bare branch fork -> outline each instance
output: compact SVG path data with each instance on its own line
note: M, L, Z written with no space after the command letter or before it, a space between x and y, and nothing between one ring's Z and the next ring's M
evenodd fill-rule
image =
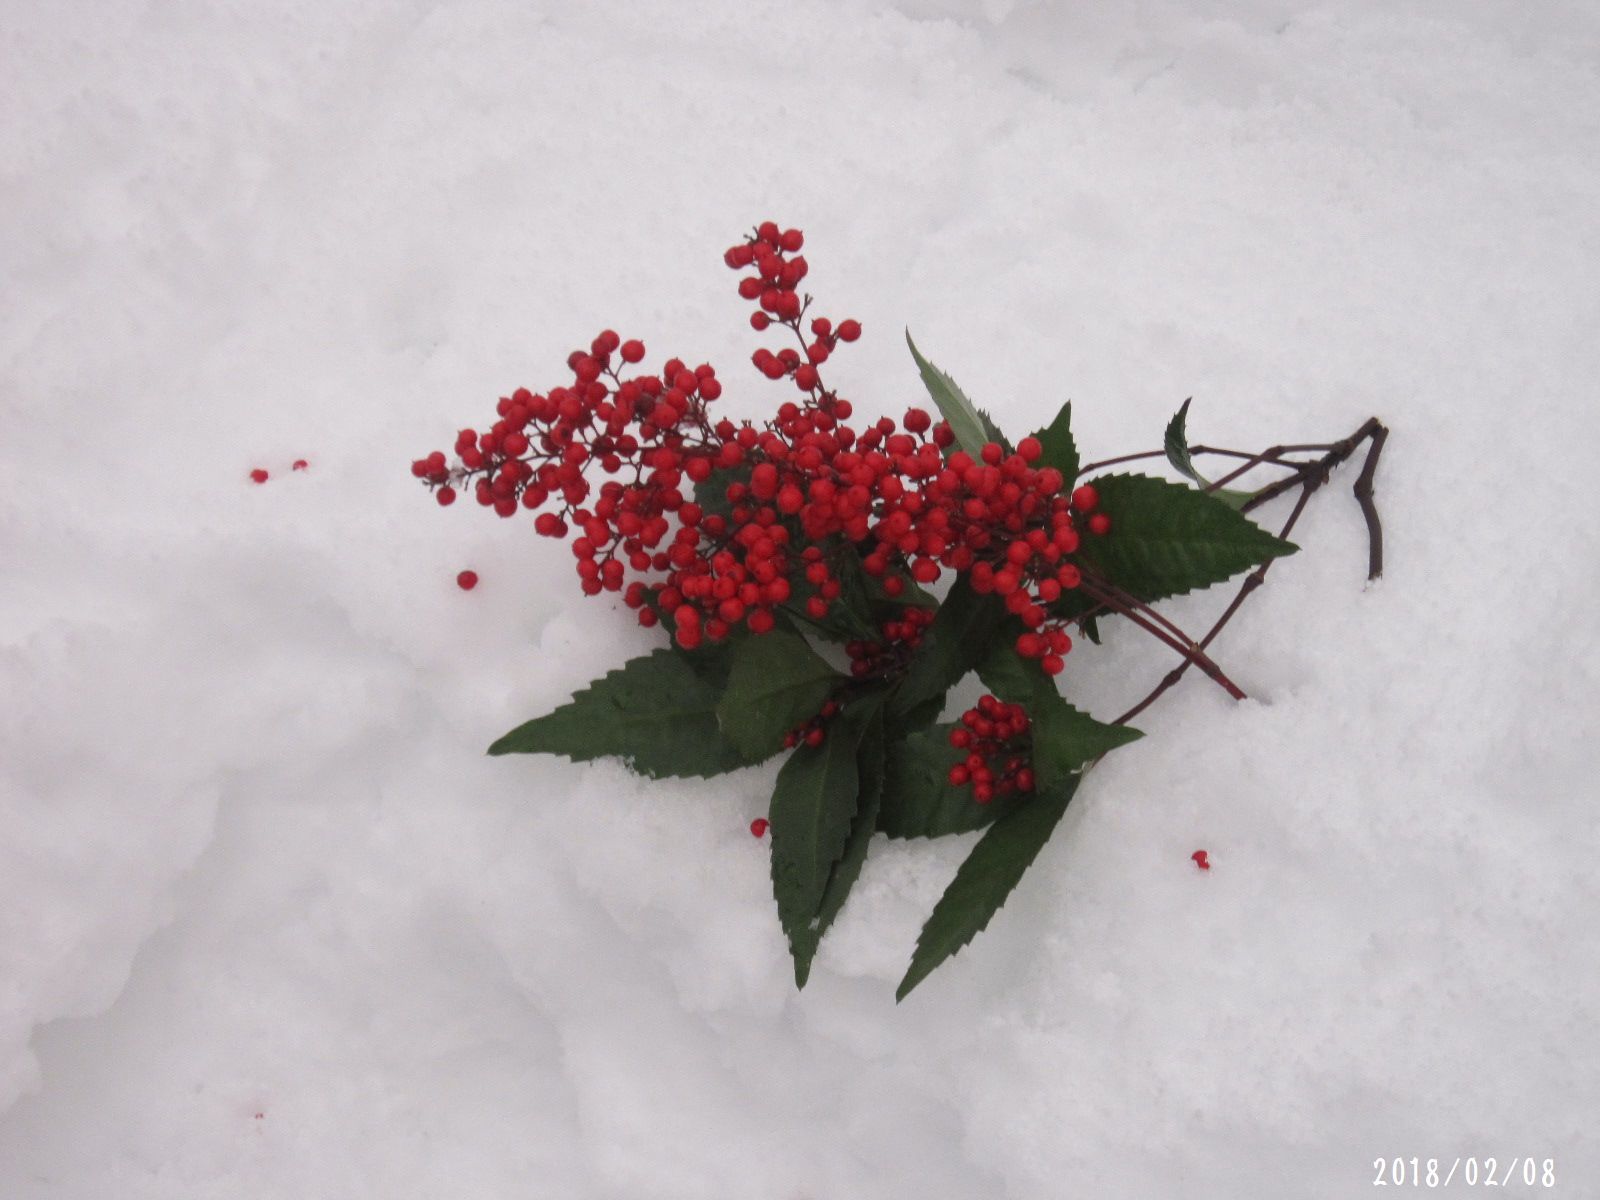
M1389 430L1375 416L1339 442L1274 446L1257 454L1202 446L1193 447L1190 454L1210 454L1246 460L1239 467L1205 487L1213 492L1259 466L1287 468L1289 474L1254 493L1239 509L1245 513L1298 488L1299 495L1278 536L1287 539L1314 493L1329 481L1332 471L1351 458L1362 445L1367 443L1366 457L1352 489L1367 525L1369 541L1369 580L1380 578L1383 568L1383 541L1381 524L1374 500L1374 477ZM1085 590L1099 608L1123 615L1181 653L1184 660L1164 677L1152 691L1113 723L1126 725L1181 679L1190 666L1197 666L1237 700L1246 697L1205 652L1249 596L1262 583L1274 559L1268 559L1248 575L1225 610L1198 643L1148 605L1105 581L1085 576ZM1165 455L1163 450L1123 456L1087 466L1084 470ZM1284 455L1322 451L1318 457L1306 460L1291 460Z

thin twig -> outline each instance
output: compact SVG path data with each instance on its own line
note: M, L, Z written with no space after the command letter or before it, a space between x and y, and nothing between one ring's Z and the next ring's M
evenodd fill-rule
M1369 580L1381 576L1383 563L1382 527L1373 500L1373 481L1388 429L1372 417L1347 439L1329 445L1323 457L1297 466L1294 474L1260 491L1240 508L1246 512L1299 485L1300 494L1279 536L1286 539L1305 510L1312 495L1326 482L1332 470L1353 455L1363 441L1371 441L1362 470L1353 489L1366 521L1369 535ZM1246 577L1235 597L1197 646L1202 652L1209 647L1252 592L1264 582L1267 571L1276 559L1268 559ZM1164 677L1146 697L1112 723L1127 724L1179 681L1195 659L1187 658ZM1283 447L1279 452L1290 452L1291 447Z

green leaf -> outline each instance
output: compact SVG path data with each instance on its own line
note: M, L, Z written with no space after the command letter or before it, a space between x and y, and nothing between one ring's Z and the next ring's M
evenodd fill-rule
M1164 445L1167 458L1175 468L1198 484L1211 495L1235 510L1239 510L1254 496L1254 492L1215 488L1201 475L1193 463L1186 431L1186 415L1193 397L1186 399L1165 430Z
M876 826L882 797L885 771L885 737L881 704L874 704L857 751L857 765L859 793L857 811L843 854L832 868L815 922L807 926L791 944L797 986L803 988L807 981L814 956L823 936L842 910L850 891L860 876Z
M978 667L980 677L991 692L1008 703L1023 704L1029 711L1033 737L1033 765L1040 791L1047 791L1089 762L1144 735L1131 727L1105 724L1071 706L1060 694L1053 679L1034 662L1022 658L1009 643L998 644Z
M1080 458L1071 429L1071 402L1067 401L1049 426L1035 434L1042 447L1041 455L1034 467L1053 467L1060 471L1064 479L1063 492L1070 492L1078 475Z
M699 673L703 669L715 677L719 659L711 658L696 662L676 649L665 648L632 660L576 693L566 704L507 733L489 747L488 754L551 753L582 762L604 757L622 758L636 771L652 778L667 776L709 776L731 771L752 761L721 733L716 713L720 690Z
M886 733L892 743L912 733L924 730L938 720L946 701L946 694L941 692L902 713L886 718Z
M947 690L971 670L984 655L1006 616L1003 604L995 595L980 595L972 590L966 575L962 573L951 587L927 631L902 681L890 701L889 716L896 721Z
M852 705L833 721L821 746L800 745L781 768L769 808L772 879L780 920L796 958L797 980L801 974L798 960L807 945L814 953L818 917L835 864L844 854L856 823L861 784L857 753L866 725L879 708L877 701Z
M1099 495L1099 509L1111 518L1111 529L1105 536L1085 535L1078 556L1112 582L1145 602L1210 586L1277 556L1295 553L1299 547L1271 535L1215 497L1169 481L1138 474L1112 474L1091 480Z
M816 715L835 686L846 680L813 651L800 635L782 630L745 638L735 649L724 692L716 710L723 734L749 761L756 761L781 751L785 734L802 722Z
M968 943L987 926L1050 837L1072 799L1081 777L1073 776L1035 798L993 824L964 861L922 929L909 968L896 993L897 1001L905 998L929 974Z
M956 444L974 456L979 455L984 444L990 440L993 423L982 416L952 378L923 357L907 330L906 340L931 398L955 435Z
M999 428L989 413L983 409L975 409L977 415L985 433L986 439L1001 446L1008 456L1015 448Z
M705 479L693 485L693 501L700 505L704 513L728 516L734 506L727 500L727 488L735 482L748 484L752 468L746 464L731 468L717 468Z
M1192 397L1185 400L1166 428L1164 439L1165 452L1169 461L1177 470L1203 487L1208 486L1208 481L1200 475L1193 465L1186 432L1186 418Z
M943 723L907 736L889 749L882 803L877 816L877 829L892 838L938 837L984 828L1031 799L1015 793L997 797L987 805L976 803L971 787L950 785L947 772L965 755L951 746L948 739L955 723Z

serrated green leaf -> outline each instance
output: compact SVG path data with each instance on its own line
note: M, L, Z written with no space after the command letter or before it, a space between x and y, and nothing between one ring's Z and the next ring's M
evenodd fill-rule
M1299 547L1271 535L1216 497L1169 481L1138 474L1112 474L1091 480L1099 495L1099 509L1111 518L1111 531L1104 536L1084 535L1078 556L1109 581L1148 602L1216 584L1277 556L1295 553Z
M732 511L733 505L727 498L727 488L734 483L749 483L752 467L746 463L732 468L717 468L705 479L693 484L693 498L705 514L717 514L725 517Z
M980 408L975 410L982 426L987 440L1000 445L1007 455L1012 453L1015 448L986 410Z
M972 941L999 910L1054 831L1078 787L1081 776L1072 776L1039 795L993 824L963 862L921 931L909 968L896 993L897 1001L902 1000L937 967Z
M847 680L816 654L800 635L782 630L744 638L733 653L726 688L716 710L723 734L748 760L755 761L780 751L785 734L817 713L835 686Z
M877 828L892 838L938 837L984 828L1028 801L1029 797L1013 793L997 797L987 805L976 803L971 787L950 785L948 778L949 769L962 759L964 753L952 747L948 740L955 723L944 723L908 735L890 747L881 807L877 819Z
M984 684L1003 701L1023 705L1029 710L1033 739L1033 768L1041 791L1050 789L1086 764L1143 736L1140 731L1126 726L1105 724L1072 706L1060 695L1056 683L1034 662L1022 658L1010 643L1000 643L977 667Z
M807 926L791 944L797 986L803 988L808 980L810 968L821 939L842 910L849 894L861 873L876 826L882 798L885 770L885 736L881 705L875 704L857 750L858 794L857 811L844 852L832 868L814 924Z
M835 865L846 851L859 809L860 781L857 752L869 721L879 708L877 701L850 706L832 722L825 741L815 748L803 744L793 752L780 771L769 808L772 880L780 921L798 961L799 952L809 945L814 953L815 924Z
M1042 452L1034 467L1055 467L1062 475L1064 480L1063 491L1070 492L1078 475L1080 458L1071 429L1071 402L1067 401L1049 426L1039 431L1034 436L1041 442Z
M1207 493L1238 511L1255 496L1253 492L1216 488L1194 467L1186 430L1186 415L1193 397L1186 399L1165 430L1164 447L1168 460L1179 471L1205 489Z
M886 732L890 741L894 742L912 733L922 731L937 721L945 706L946 694L942 692L904 712L893 716L886 716Z
M982 447L990 438L991 421L987 423L952 378L923 357L907 329L906 339L927 390L944 419L948 422L955 437L957 445L974 456L980 454Z
M901 683L890 700L889 715L894 722L949 689L974 667L987 651L1006 615L1002 601L992 595L980 595L972 590L967 577L963 573L951 587L927 631Z
M650 777L676 776L685 777L711 776L736 769L751 761L721 732L716 713L720 692L696 670L697 665L715 675L719 660L708 659L698 665L676 649L665 648L632 660L576 693L566 705L515 728L489 746L488 754L551 753L582 762L611 756L625 760L635 771Z
M1193 464L1186 432L1186 416L1193 397L1186 399L1165 428L1164 447L1169 462L1180 472L1203 487L1208 486L1208 481L1198 473Z

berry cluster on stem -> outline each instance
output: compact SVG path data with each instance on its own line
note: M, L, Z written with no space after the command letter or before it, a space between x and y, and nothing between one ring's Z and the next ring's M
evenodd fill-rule
M1004 703L994 696L985 694L976 706L963 713L957 726L950 731L949 740L953 748L967 752L962 760L950 768L948 779L953 786L971 786L975 800L982 805L1015 791L1030 792L1033 788L1031 720L1022 705Z

